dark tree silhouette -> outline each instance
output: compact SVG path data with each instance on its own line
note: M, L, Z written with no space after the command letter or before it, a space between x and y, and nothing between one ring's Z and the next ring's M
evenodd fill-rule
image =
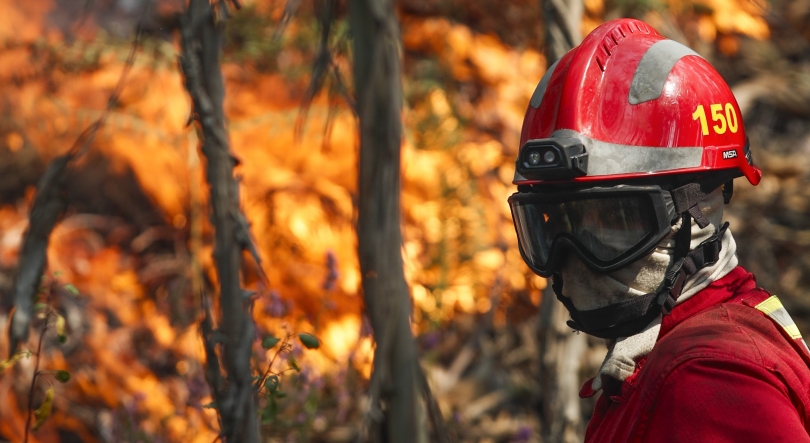
M67 172L76 160L82 157L94 143L96 136L104 126L111 110L117 105L128 74L133 64L142 35L143 18L149 10L146 4L137 28L134 39L122 73L108 100L107 104L100 117L86 128L76 139L66 154L54 158L38 182L36 195L29 218L29 226L24 236L19 261L19 271L15 276L13 287L13 296L15 308L11 323L9 355L13 355L19 346L28 339L31 320L33 315L34 299L40 286L47 263L47 250L51 234L56 224L66 211L68 204L65 194L67 183Z
M246 220L239 206L238 185L233 175L235 160L230 152L223 108L224 87L219 58L222 44L222 23L217 21L216 12L225 15L225 2L218 2L219 11L207 0L191 0L187 11L181 20L182 54L180 61L187 89L192 98L195 115L202 133L202 151L207 161L206 177L210 187L213 224L215 228L215 245L214 256L219 282L219 304L221 311L219 332L214 330L210 310L206 305L206 318L202 325L207 361L206 377L211 388L220 420L222 439L228 443L259 443L259 431L250 363L251 347L254 336L254 325L248 309L249 301L240 285L241 252L246 249L251 249ZM223 368L221 368L215 346L221 341ZM224 381L221 369L226 373Z
M364 299L377 344L371 385L372 411L378 411L381 404L385 405L385 427L373 426L372 439L395 443L408 443L424 441L423 426L419 426L422 408L419 400L417 354L409 320L410 306L409 292L404 276L401 252L402 238L400 228L400 164L402 89L401 82L401 39L393 0L351 0L350 5L350 22L353 36L355 97L360 127L360 153L357 232ZM370 418L380 414L370 413Z
M582 441L584 437L584 427L578 393L580 380L579 374L581 365L588 347L586 334L574 334L566 324L568 313L558 301L549 284L544 292L541 304L538 328L540 355L541 359L539 373L542 398L540 412L540 417L543 441L551 443L558 442L570 443ZM584 7L582 0L541 0L544 14L545 36L544 52L549 67L582 40L580 29Z

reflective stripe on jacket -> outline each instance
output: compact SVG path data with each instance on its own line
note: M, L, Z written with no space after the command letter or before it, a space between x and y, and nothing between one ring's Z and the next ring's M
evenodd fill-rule
M810 352L792 320L776 298L757 286L753 275L739 267L676 307L663 321L658 340L652 352L638 363L635 373L623 382L607 377L603 381L603 391L597 403L586 433L585 442L810 442ZM581 397L594 396L589 380L582 389Z

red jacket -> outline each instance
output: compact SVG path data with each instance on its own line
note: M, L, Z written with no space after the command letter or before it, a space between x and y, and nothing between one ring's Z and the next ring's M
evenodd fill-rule
M810 442L810 353L792 322L775 297L757 287L753 275L739 267L676 307L663 321L657 343L652 352L638 363L635 373L623 382L607 377L603 381L604 387L586 432L585 442L791 442ZM582 388L581 397L594 396L590 381Z

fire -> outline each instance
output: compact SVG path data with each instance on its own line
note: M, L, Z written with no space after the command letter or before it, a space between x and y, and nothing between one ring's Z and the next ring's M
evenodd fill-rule
M682 18L676 16L685 16L684 25L688 39L699 39L705 42L717 42L718 50L727 55L735 54L739 49L739 35L761 40L770 38L770 31L765 17L769 12L769 3L759 0L702 0L691 2L680 0L666 0L658 2L648 4L650 11L645 14L644 20L660 30L670 27L672 20ZM605 0L584 0L585 12L580 30L583 36L589 33L605 20ZM667 18L661 17L666 14Z
M8 1L0 2L0 39L13 39L14 41L27 42L33 41L46 35L45 20L52 9L53 5L51 1L40 1L26 2L23 4L18 4ZM49 33L48 35L55 37L55 33Z
M153 206L158 208L162 224L137 233L125 220L79 213L69 215L54 229L48 254L50 275L76 286L82 294L64 303L70 340L66 348L48 347L41 366L70 369L74 380L57 393L55 415L35 437L48 442L58 426L85 435L89 426L72 416L71 404L92 403L117 412L98 424L101 433L123 420L149 434L162 435L172 441L214 441L217 426L213 410L199 408L211 399L189 387L202 384L203 349L195 317L183 318L183 309L198 309L197 294L170 289L194 278L190 273L189 228L195 221L192 206L206 204L207 189L196 149L196 134L186 126L190 104L173 60L177 48L161 42L155 56L140 52L122 97L86 161L92 167L93 155L105 158L112 176L131 176ZM263 73L242 65L224 65L228 93L225 105L234 154L240 159L241 202L251 226L273 296L260 289L254 312L259 331L278 335L299 330L313 331L322 339L323 352L302 354L302 364L317 373L331 373L351 362L366 378L370 375L374 341L362 330L359 268L355 254L354 203L356 176L356 121L346 107L319 96L310 109L300 139L295 132L300 104L291 91L296 89L279 74ZM443 89L433 89L425 100L404 111L407 127L403 156L404 254L416 305L417 331L426 326L420 319L449 320L456 311L477 312L490 309L489 289L499 274L517 289L525 287L526 273L519 257L492 246L497 242L515 248L505 201L510 189L508 170L514 148L472 129L462 129L456 105ZM14 120L22 127L3 136L12 152L34 150L46 161L63 152L81 129L96 119L124 66L120 55L108 50L86 67L71 71L49 71L38 65L29 43L46 33L56 51L82 56L45 27L51 3L30 1L23 6L2 2L4 17L26 14L25 29L6 36L24 46L1 51L4 78L26 72L32 79L6 89ZM483 112L490 123L502 122L504 138L515 140L524 106L545 63L536 51L515 52L491 36L478 36L459 25L430 20L406 26L405 43L417 51L430 44L438 57L445 57L457 79L483 81L492 92L466 113ZM3 374L0 434L18 440L24 423L25 382L30 363L18 375ZM0 259L6 267L14 264L26 224L28 204L0 207ZM205 221L198 258L208 278L215 279L211 257L211 228ZM472 237L479 240L463 254L452 251ZM441 123L423 132L413 128L428 119ZM447 45L437 43L444 32L451 34ZM7 351L3 335L0 352Z
M767 23L762 15L767 13L767 9L762 3L748 0L706 0L704 4L712 11L711 16L712 21L718 31L729 34L734 33L745 35L758 39L764 39L769 37L769 29Z

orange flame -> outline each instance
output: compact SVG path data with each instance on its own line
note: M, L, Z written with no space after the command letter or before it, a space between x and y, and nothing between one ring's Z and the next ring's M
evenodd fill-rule
M200 303L187 283L202 279L191 263L199 262L208 281L216 281L212 258L212 227L193 208L206 205L207 192L193 128L187 128L189 101L174 61L177 51L171 43L155 42L149 51L141 50L121 99L90 152L108 163L110 180L124 180L129 173L162 219L137 233L138 222L107 216L71 212L55 229L48 252L49 273L61 271L60 281L73 283L82 294L64 307L72 347L49 347L40 367L70 369L73 379L57 393L55 416L36 434L45 441L59 429L69 429L91 442L116 419L110 411L125 411L143 432L163 435L169 441L214 441L217 430L215 411L199 407L212 400L189 387L201 377L204 354L195 317L183 319L166 307L179 302L178 312L196 311ZM436 85L409 102L404 112L402 200L405 272L413 293L415 332L428 331L432 321L448 321L458 312L477 313L497 309L496 321L506 321L502 306L518 295L538 304L545 281L531 275L519 255L507 202L523 114L546 63L539 51L512 49L493 36L479 34L444 19L405 19L403 29L404 48L443 66L456 82L474 84L482 90L476 97ZM253 315L262 332L312 331L322 339L322 352L305 352L301 363L318 373L329 374L351 362L364 376L370 375L374 341L362 331L360 280L354 229L357 149L356 121L347 108L324 95L315 98L299 141L294 133L302 81L240 63L223 66L227 92L225 106L233 153L238 157L241 198L270 288L251 282L259 291ZM65 151L79 132L98 117L123 68L124 47L100 47L98 57L85 65L82 60L93 41L68 43L46 26L53 3L0 1L0 37L11 43L0 49L0 74L7 103L2 105L16 126L0 135L10 152L30 153L46 161ZM0 375L0 435L18 440L24 418L26 375L30 375L31 363ZM18 254L29 207L24 203L0 206L0 267L11 268ZM72 69L52 69L40 63L37 39L47 35L43 44ZM84 423L71 408L75 403L107 411L96 424ZM301 50L287 44L278 57L308 63ZM204 223L199 251L189 244L194 223ZM1 335L0 352L7 350L6 337Z

